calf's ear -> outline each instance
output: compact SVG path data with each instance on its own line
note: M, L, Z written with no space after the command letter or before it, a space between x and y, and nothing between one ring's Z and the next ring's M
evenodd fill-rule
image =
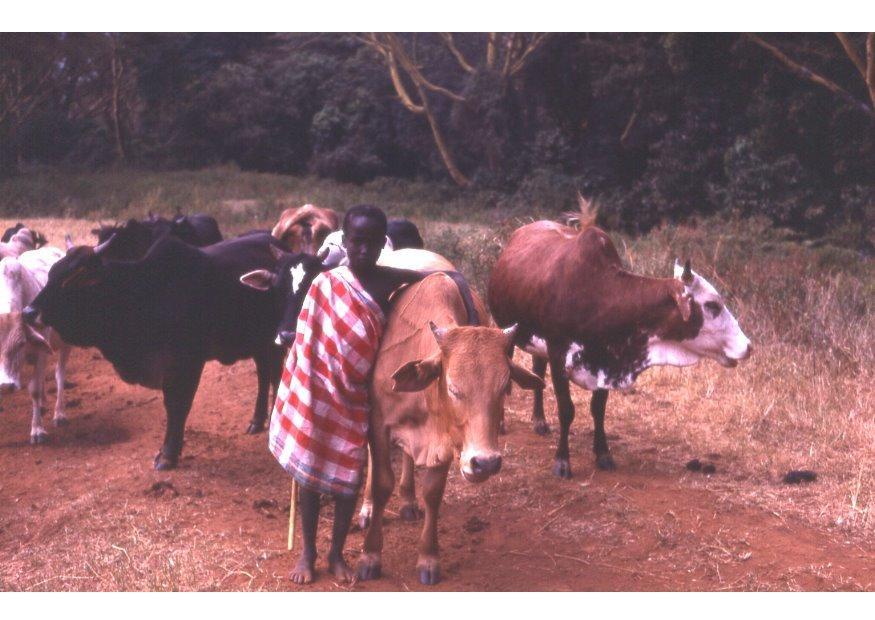
M416 392L424 389L434 381L440 374L442 366L440 355L439 353L428 358L420 360L415 360L404 364L393 373L392 378L394 382L392 388L394 392Z
M244 285L250 288L261 291L268 291L276 283L276 275L268 270L262 269L258 269L247 273L240 276L239 281Z
M527 390L542 389L546 386L541 378L513 362L511 360L510 365L511 380L522 388Z

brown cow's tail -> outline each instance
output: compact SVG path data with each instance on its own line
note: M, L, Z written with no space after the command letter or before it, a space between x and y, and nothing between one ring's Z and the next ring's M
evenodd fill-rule
M598 206L590 199L584 198L582 194L578 191L577 195L578 201L579 211L575 212L567 212L563 214L566 225L576 227L581 231L593 226L596 224L598 213Z

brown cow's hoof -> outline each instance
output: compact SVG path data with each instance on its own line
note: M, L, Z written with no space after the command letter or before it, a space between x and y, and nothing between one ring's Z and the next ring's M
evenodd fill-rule
M439 562L437 558L432 557L420 559L417 564L417 570L420 582L424 585L436 585L440 580L440 573Z
M65 427L69 425L69 419L66 417L55 417L54 420L54 425L57 427Z
M399 512L400 519L403 521L410 522L418 521L424 517L424 512L419 507L414 504L407 504L409 505L402 506Z
M250 422L246 430L246 434L257 434L263 432L265 429L265 425L262 421L261 423L255 422Z
M363 581L377 579L381 577L381 562L379 554L363 553L357 567L358 578Z
M169 456L159 452L156 456L154 462L154 470L163 471L174 469L176 468L178 460L178 456Z
M542 436L549 434L550 430L549 426L545 420L534 420L533 423L533 430L537 435Z
M500 420L499 427L498 431L500 435L504 435L508 434L508 432L506 424L504 420Z
M603 471L611 471L616 470L616 466L613 459L610 454L603 454L598 456L596 460L596 464L599 469Z
M554 475L561 478L566 479L571 479L572 473L569 460L567 459L561 459L557 458L554 464L553 471Z
M41 431L31 435L30 440L31 445L41 445L47 443L49 438L48 433Z

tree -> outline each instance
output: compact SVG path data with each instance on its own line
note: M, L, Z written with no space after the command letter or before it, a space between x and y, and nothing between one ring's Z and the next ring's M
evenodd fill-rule
M415 114L424 116L428 123L436 146L443 162L452 179L460 186L466 187L471 184L470 179L462 172L448 143L434 108L432 97L443 98L457 104L467 103L468 99L461 91L450 86L441 85L426 76L426 68L416 55L416 40L413 41L413 52L409 51L399 35L371 33L361 38L364 43L377 52L387 68L397 96L404 107ZM546 40L547 34L491 33L485 34L482 56L479 61L471 62L450 33L440 33L440 38L449 53L455 61L458 74L455 81L463 83L473 81L482 74L487 73L499 77L494 82L497 88L502 88L522 71L532 55Z

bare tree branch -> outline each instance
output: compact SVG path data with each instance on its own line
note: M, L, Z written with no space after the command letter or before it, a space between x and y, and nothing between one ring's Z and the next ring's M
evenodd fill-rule
M486 65L489 70L493 69L495 64L496 54L497 33L488 33L487 45L486 60Z
M469 63L461 52L456 46L451 33L442 33L441 36L450 51L459 63L463 70L471 74L476 73L476 69Z
M529 56L532 53L541 46L548 36L547 32L539 35L535 34L519 58L510 69L510 75L512 76L518 73L525 65L526 60Z
M844 99L855 107L871 116L875 116L875 110L865 103L860 101L840 86L831 80L814 72L808 68L794 61L785 55L781 50L754 34L748 33L743 36L769 52L783 64L796 74L808 80L824 87Z
M394 34L387 34L385 35L388 46L406 72L417 86L421 86L427 89L445 96L457 102L464 102L465 98L459 94L455 93L444 87L435 84L429 81L421 72L418 67L411 59L401 43Z
M875 32L868 34L866 43L867 57L867 70L866 81L869 89L870 99L875 107Z
M866 68L862 60L852 42L845 33L838 33L834 33L844 48L847 55L857 68L864 80L866 79Z

